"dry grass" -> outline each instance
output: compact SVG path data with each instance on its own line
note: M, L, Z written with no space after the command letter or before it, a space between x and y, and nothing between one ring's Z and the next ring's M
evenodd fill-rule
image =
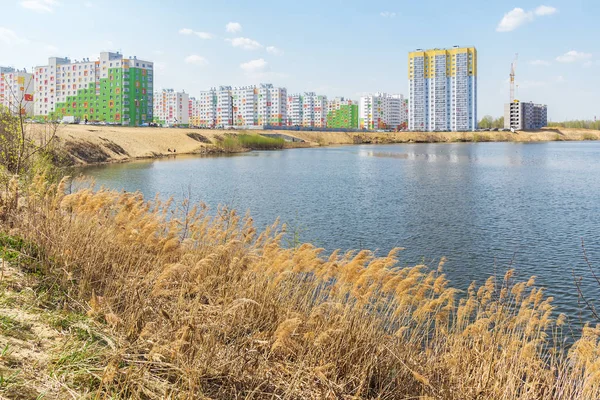
M249 218L222 207L211 217L206 207L146 201L140 195L88 189L65 195L65 185L52 186L40 178L28 190L18 209L8 213L4 228L36 245L42 276L65 291L65 303L110 328L117 340L99 354L93 343L73 356L67 351L59 371L69 372L77 364L94 374L86 381L71 372L67 385L84 384L87 392L101 398L165 398L300 399L353 398L388 399L590 399L600 397L599 329L588 327L568 353L552 338L560 338L564 317L554 315L551 300L531 281L515 283L510 272L502 279L490 278L482 288L473 286L460 297L443 276L442 265L430 271L424 266L397 268L396 250L385 257L374 257L370 251L322 256L322 250L308 244L286 249L280 244L284 230L275 225L258 235ZM4 205L19 203L5 200Z

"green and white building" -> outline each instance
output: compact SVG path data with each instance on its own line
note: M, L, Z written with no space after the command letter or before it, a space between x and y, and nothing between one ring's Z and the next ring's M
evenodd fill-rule
M359 125L360 129L373 130L382 129L399 130L403 130L407 128L408 118L407 104L403 96L399 94L376 93L360 97L359 116Z
M98 60L94 61L87 59L71 61L67 58L51 57L47 65L35 67L35 97L34 114L38 117L54 119L60 119L64 117L72 117L76 120L97 121L126 126L137 126L153 121L153 87L154 79L152 62L140 60L135 57L124 58L120 53L102 52Z
M358 129L358 104L354 101L342 97L338 97L328 102L327 115L327 128L350 129Z

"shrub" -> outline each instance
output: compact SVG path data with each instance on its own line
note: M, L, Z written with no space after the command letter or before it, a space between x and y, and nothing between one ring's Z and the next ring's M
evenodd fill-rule
M549 399L599 398L600 390L598 375L599 329L587 328L569 352L559 346L564 318L553 314L552 302L532 280L516 283L510 271L503 279L490 278L481 288L473 285L462 295L449 285L443 274L443 263L431 271L422 265L402 269L397 263L396 250L381 258L366 250L322 256L322 250L307 243L288 248L281 245L285 230L276 224L259 234L249 218L223 207L213 215L201 204L184 214L173 214L171 202L145 201L140 194L86 189L67 195L64 187L36 179L29 189L22 207L8 217L17 234L41 249L40 262L47 277L67 290L70 307L81 309L100 322L107 321L119 338L111 364L102 366L105 372L97 398L112 391L133 398L336 398Z

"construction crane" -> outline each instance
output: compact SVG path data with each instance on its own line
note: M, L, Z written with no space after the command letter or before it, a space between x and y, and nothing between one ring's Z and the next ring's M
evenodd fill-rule
M516 54L513 63L511 63L510 84L510 102L513 103L515 99L515 75L517 64L518 58L518 54Z

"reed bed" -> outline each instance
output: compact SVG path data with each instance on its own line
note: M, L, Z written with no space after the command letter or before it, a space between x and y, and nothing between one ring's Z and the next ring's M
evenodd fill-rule
M94 398L369 399L592 399L600 398L600 329L588 325L568 352L559 340L566 318L553 312L552 301L534 281L516 282L510 272L498 279L492 277L481 287L472 286L463 294L450 287L443 273L443 263L432 268L420 265L409 268L398 268L398 249L381 258L369 251L323 254L323 250L306 243L288 249L281 244L286 228L277 224L259 233L253 226L251 217L223 207L210 214L207 206L146 200L140 195L85 187L68 195L64 181L55 186L38 177L18 201L16 183L2 201L5 216L2 228L36 246L42 276L64 289L67 305L109 326L116 338L110 357L102 359L100 379L89 395Z

